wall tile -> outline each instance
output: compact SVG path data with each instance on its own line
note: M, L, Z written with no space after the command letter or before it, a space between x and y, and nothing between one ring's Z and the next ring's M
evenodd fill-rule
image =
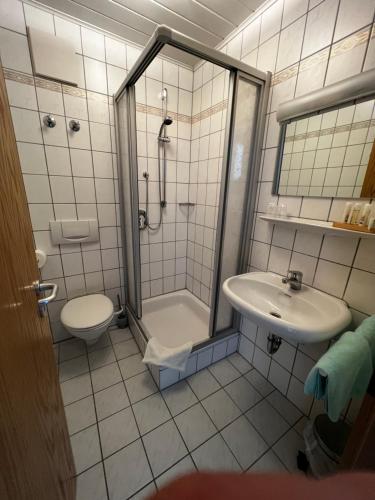
M331 43L333 34L334 28L338 5L338 0L326 0L313 9L309 11L307 18L306 30L303 44L302 55L303 58L313 53L318 51Z
M341 0L334 35L334 41L340 40L351 33L373 22L374 10L374 2L371 0L365 0L361 2L361 8L358 10L356 3L349 0Z
M29 53L28 44L26 36L1 28L0 29L0 54L3 67L19 71L30 74L32 73L31 62Z
M345 293L344 298L352 307L360 311L369 315L375 314L374 298L375 290L375 274L353 269L350 276L347 288Z
M351 268L323 260L319 260L313 284L313 286L323 291L341 298L344 292L349 274Z

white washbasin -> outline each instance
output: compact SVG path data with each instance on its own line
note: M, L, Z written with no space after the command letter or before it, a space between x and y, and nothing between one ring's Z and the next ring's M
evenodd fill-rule
M348 326L351 320L351 314L345 302L311 287L303 285L300 291L292 291L287 284L283 284L280 276L267 272L254 272L231 277L223 283L223 292L233 307L248 318L267 327L272 333L298 343L313 343L327 340L335 336Z

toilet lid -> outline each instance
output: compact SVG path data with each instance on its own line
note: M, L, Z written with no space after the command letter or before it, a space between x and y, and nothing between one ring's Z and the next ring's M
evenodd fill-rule
M61 312L61 322L68 327L75 329L88 329L99 325L103 323L111 317L113 313L113 303L109 298L102 294L93 294L72 299L64 306Z

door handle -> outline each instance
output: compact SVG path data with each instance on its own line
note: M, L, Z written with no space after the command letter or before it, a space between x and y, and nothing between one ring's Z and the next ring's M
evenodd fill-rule
M58 285L54 283L41 283L37 280L34 284L34 288L36 292L38 299L38 306L39 312L41 316L46 316L47 312L47 305L54 300L55 300L58 292ZM49 295L39 298L42 294L50 289L52 291Z

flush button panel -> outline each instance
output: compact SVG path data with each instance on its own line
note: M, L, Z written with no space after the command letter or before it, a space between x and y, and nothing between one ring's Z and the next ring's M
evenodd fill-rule
M94 242L98 241L99 239L98 221L95 219L88 219L86 220L62 220L50 221L51 239L54 244L70 244Z

